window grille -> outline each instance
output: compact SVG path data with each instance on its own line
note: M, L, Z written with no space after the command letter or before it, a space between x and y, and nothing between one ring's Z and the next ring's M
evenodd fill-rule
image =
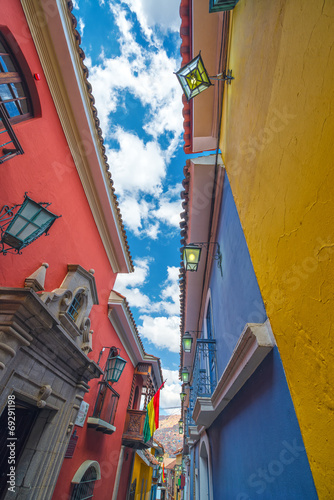
M67 312L74 322L75 321L76 321L78 317L84 301L84 296L83 292L78 292L75 296Z
M94 467L89 467L81 479L80 483L76 484L74 488L72 493L71 500L85 500L93 498L93 494L96 478L97 480L97 475L96 471Z

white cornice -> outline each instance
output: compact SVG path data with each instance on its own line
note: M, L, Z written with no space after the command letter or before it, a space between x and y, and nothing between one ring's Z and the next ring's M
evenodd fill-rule
M225 408L255 371L274 346L275 342L272 332L269 319L264 324L247 324L233 352L229 362L224 372L219 381L215 390L210 398L197 398L193 413L193 418L197 425L202 425L207 429Z
M140 340L132 317L128 306L124 297L114 291L111 291L108 302L108 317L116 332L134 367L136 367L138 363L148 363L152 365L157 385L160 386L162 382L162 378L160 368L159 358L146 353Z
M69 147L111 266L114 272L131 272L132 266L118 215L116 201L113 194L106 169L99 138L91 108L87 87L75 38L72 32L72 27L66 0L55 0L52 4L45 0L21 0L26 17L60 121ZM70 166L62 165L65 176Z

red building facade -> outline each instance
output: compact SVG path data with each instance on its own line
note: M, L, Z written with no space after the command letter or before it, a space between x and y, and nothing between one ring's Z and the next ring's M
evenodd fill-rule
M150 376L145 379L145 393L150 396L162 378L159 360L145 353L125 298L112 291L118 272L131 272L133 268L122 220L109 171L101 132L85 66L75 19L71 13L71 2L13 0L2 5L0 28L0 109L1 113L0 146L0 217L1 233L0 268L0 422L3 439L1 445L5 450L11 402L16 401L15 467L8 482L7 471L9 459L5 453L1 465L0 498L48 499L82 498L83 492L98 491L98 499L108 499L119 490L120 468L131 470L131 440L123 443L124 424L138 385L135 375L139 362L149 367ZM109 353L119 354L126 363L119 382L108 382L104 370ZM16 225L21 223L21 229L13 236Z

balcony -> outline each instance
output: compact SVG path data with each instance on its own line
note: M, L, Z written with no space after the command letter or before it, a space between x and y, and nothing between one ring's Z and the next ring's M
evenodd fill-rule
M105 434L111 434L117 429L114 425L113 426L118 403L119 395L106 380L99 382L100 386L92 416L87 419L87 426Z
M144 449L151 448L153 444L152 440L145 443L144 440L143 434L145 418L146 418L146 411L141 410L127 409L127 411L124 429L122 440L122 444L127 447L135 449Z
M213 339L198 339L197 341L193 372L193 399L195 403L198 397L210 397L212 394L217 384L216 346L216 341Z
M14 132L5 109L4 105L0 102L0 164L1 164L19 154L23 154L24 152Z

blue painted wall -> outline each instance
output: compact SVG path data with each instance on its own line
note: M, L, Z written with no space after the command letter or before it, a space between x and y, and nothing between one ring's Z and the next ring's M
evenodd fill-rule
M245 239L233 197L227 175L225 174L221 212L217 240L220 245L222 256L223 278L219 269L214 262L210 285L214 334L217 341L218 379L220 377L227 364L246 323L263 323L267 318L265 309L255 275Z
M214 500L222 499L235 500L254 500L258 499L269 500L313 500L318 499L298 423L294 410L277 347L275 347L235 397L207 431L211 448Z
M207 431L211 447L214 496L213 500L253 500L257 499L270 500L314 500L317 496L294 409L278 350L274 348L235 397ZM225 174L222 205L217 238L220 244L223 261L223 278L218 267L214 265L210 283L214 337L216 337L218 377L220 377L227 364L246 323L263 323L267 318L266 313L228 180ZM198 466L198 448L196 454L196 466Z

